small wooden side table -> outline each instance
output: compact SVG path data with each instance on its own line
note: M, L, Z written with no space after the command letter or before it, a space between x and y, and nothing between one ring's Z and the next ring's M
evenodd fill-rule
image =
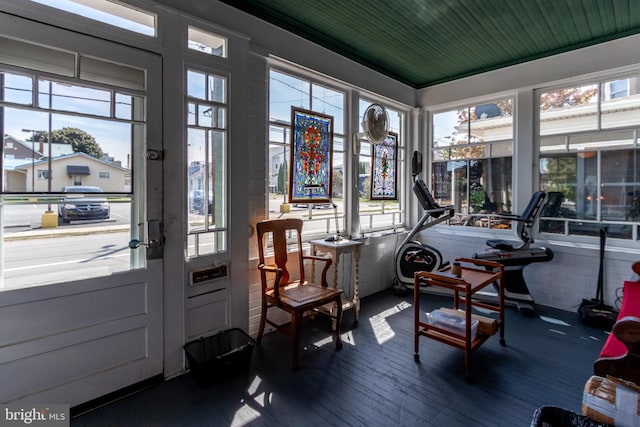
M416 272L414 276L414 338L415 350L414 357L415 361L419 361L419 336L425 336L465 351L465 378L470 379L471 359L471 354L491 336L478 333L472 338L472 306L480 307L498 313L497 328L500 334L500 344L505 346L504 333L504 266L498 262L467 258L459 258L454 261L461 262L461 274L459 278L451 273L451 267L433 272ZM458 334L442 328L434 326L420 320L420 291L421 285L427 285L446 288L453 291L453 308L457 310L461 304L465 304L465 334ZM472 300L474 294L494 282L498 283L498 301L494 304Z
M318 253L329 253L333 258L333 287L338 288L338 274L341 255L353 254L355 272L354 276L353 295L351 300L343 301L343 310L354 309L354 323L358 324L360 308L359 289L359 270L360 248L362 242L350 240L343 238L335 241L315 240L310 241L310 249L311 255L318 255ZM311 270L312 277L315 277L315 264L312 260Z

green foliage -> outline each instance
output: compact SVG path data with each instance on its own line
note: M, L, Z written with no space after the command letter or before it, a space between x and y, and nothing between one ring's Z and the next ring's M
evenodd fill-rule
M367 172L366 165L367 164L363 162L359 162L358 167L358 171L359 175L366 174Z
M59 144L67 144L71 145L74 152L82 152L97 158L102 159L104 155L104 152L98 144L93 136L81 129L69 127L65 127L52 132L52 140L51 142ZM47 140L48 134L44 133L36 133L35 137L35 141L38 141L40 137L43 137L46 142Z
M471 183L470 188L470 201L473 208L475 212L480 211L485 202L486 196L484 188L481 184L475 183Z
M284 194L286 193L287 185L287 181L288 169L287 162L285 159L284 161L280 166L278 172L277 193L280 194Z

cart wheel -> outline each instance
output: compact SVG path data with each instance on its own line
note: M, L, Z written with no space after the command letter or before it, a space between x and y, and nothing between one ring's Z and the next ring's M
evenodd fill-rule
M506 344L506 343L505 339L500 339L500 345L505 346Z
M419 354L415 353L417 354L414 354L414 361L419 363L420 362L420 358Z
M474 381L474 380L471 374L465 374L465 381L470 384L475 382Z

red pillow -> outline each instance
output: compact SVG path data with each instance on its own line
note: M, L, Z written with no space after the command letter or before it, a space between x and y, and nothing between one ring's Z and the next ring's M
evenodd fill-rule
M625 281L623 287L623 293L622 304L618 318L619 319L626 316L631 316L640 317L640 282ZM628 351L626 346L611 333L600 353L600 357L617 357L625 355Z

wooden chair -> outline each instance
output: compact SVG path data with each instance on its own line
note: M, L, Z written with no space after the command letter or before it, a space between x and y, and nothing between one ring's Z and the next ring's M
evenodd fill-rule
M286 332L292 337L292 369L296 369L298 364L299 330L301 322L305 314L319 312L334 318L336 322L335 332L336 348L341 349L340 329L342 314L342 304L341 297L342 291L328 286L326 276L332 259L318 256L307 256L303 254L301 236L303 221L297 218L287 219L265 220L256 225L259 251L259 265L262 287L262 308L257 343L260 343L264 332L265 322L281 331ZM325 263L321 276L321 284L317 285L305 280L304 260L311 260ZM291 324L279 324L267 318L267 311L274 306L291 314ZM288 267L287 236L294 234L297 242L297 262L291 261ZM265 262L265 239L268 235L272 238L274 264L268 266ZM336 309L334 315L328 310L318 310L322 305L335 304ZM291 280L291 275L288 268L297 273L298 280Z

